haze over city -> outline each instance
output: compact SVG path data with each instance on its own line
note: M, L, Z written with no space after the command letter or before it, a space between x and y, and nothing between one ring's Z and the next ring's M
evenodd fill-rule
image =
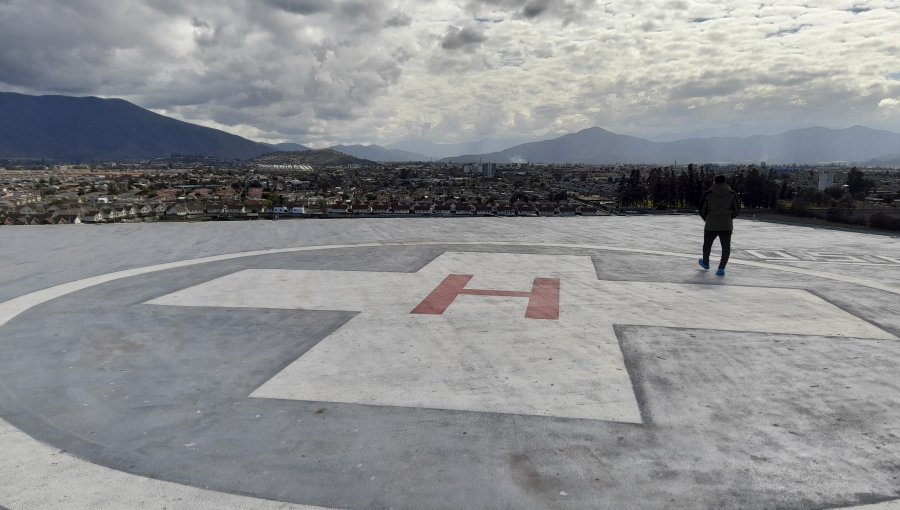
M811 6L798 1L726 2L647 1L635 2L500 0L451 2L292 0L173 1L0 0L0 89L31 94L91 95L123 98L153 111L268 143L295 142L314 147L356 143L391 144L419 138L438 144L497 138L505 145L548 138L594 126L660 141L695 136L764 134L811 126L842 128L857 124L900 132L900 66L897 62L900 1L823 1Z

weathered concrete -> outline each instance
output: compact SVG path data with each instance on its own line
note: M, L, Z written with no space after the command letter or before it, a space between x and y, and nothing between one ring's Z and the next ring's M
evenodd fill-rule
M724 280L695 269L701 228L696 218L628 218L294 221L221 224L2 229L0 257L0 394L0 504L12 507L282 507L275 501L332 508L827 508L900 499L900 386L895 375L900 365L900 243L894 238L738 221L733 261ZM457 273L473 277L441 313L411 314L446 277ZM559 281L558 315L528 315L535 278Z

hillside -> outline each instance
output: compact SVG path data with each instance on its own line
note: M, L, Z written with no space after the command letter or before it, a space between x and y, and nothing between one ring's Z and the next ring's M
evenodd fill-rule
M375 162L358 158L330 149L318 149L314 150L281 152L268 153L254 159L253 163L264 165L298 165L305 164L315 166L337 166L358 165L364 167L376 166Z
M398 162L421 161L427 161L431 158L421 154L395 149L388 149L375 145L352 145L348 146L342 145L338 145L330 148L339 152L363 159L380 162Z
M777 135L755 136L744 138L700 138L667 142L655 142L635 137L617 134L597 127L549 140L519 145L499 152L452 157L444 160L455 162L478 162L586 163L603 164L630 163L651 163L664 164L676 162L743 162L798 163L807 164L829 161L863 162L895 154L900 146L900 134L855 126L847 129L837 130L822 128L812 128L790 131Z
M272 145L273 148L278 151L303 151L310 150L308 147L295 143L286 142L288 143L280 143Z
M891 166L896 167L900 166L900 154L891 154L879 158L875 158L867 162L868 164L872 165L876 165Z
M45 159L70 162L133 161L165 157L174 154L204 155L224 160L249 159L272 150L270 146L252 141L221 131L184 122L160 115L120 99L104 99L93 97L37 96L0 92L0 159Z
M521 137L514 138L489 138L471 142L438 144L424 138L412 138L388 145L384 148L391 150L400 150L423 155L428 159L438 159L456 156L463 154L476 154L491 153L522 144L527 141Z

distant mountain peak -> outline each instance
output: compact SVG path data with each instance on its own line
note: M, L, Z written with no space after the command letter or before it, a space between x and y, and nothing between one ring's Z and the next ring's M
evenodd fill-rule
M594 126L584 129L580 130L579 133L586 133L584 132L594 133L617 134L604 128L598 126Z
M671 164L675 162L755 162L812 164L823 161L868 161L896 153L900 145L900 134L858 126L838 130L822 127L814 127L788 131L778 135L758 135L745 138L696 138L666 142L655 142L631 136L618 134L599 127L589 128L553 139L527 143L494 153L465 155L445 159L453 162L540 163L640 164Z
M127 101L115 98L77 97L55 95L35 96L0 91L0 158L15 159L44 159L74 162L109 161L134 161L166 157L175 154L205 155L225 160L249 159L272 150L269 146L218 130L192 124L167 117L142 108Z
M277 165L294 164L292 165L303 164L326 166L340 166L357 165L365 167L370 167L376 164L374 161L358 158L335 150L331 148L323 149L309 149L301 151L286 151L274 152L262 155L253 160L254 163L265 165L270 164Z
M296 143L288 142L283 143L279 143L272 146L281 151L300 151L309 150L309 148L305 146Z
M635 163L668 164L675 162L756 162L809 164L824 161L869 162L895 158L900 150L900 134L855 125L848 128L836 129L819 126L788 131L777 135L759 135L742 138L694 138L663 142L656 142L617 133L595 126L547 140L522 143L510 147L495 140L461 144L419 143L431 156L397 147L387 148L376 145L334 146L340 153L363 160L383 162L428 161L435 154L459 149L464 155L445 159L460 162L594 163L599 164ZM226 160L247 160L266 153L288 150L307 150L303 145L289 143L272 145L258 143L232 134L165 117L118 98L74 97L57 95L35 96L0 91L0 159L44 159L73 162L131 161L168 157L173 154L201 155Z

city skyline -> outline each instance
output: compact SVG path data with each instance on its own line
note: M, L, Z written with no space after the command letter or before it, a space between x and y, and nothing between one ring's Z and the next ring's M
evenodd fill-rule
M829 1L812 8L793 2L766 1L748 7L739 2L646 1L626 6L587 0L498 0L451 2L291 0L159 2L82 0L77 2L0 0L0 90L28 93L120 97L163 114L268 143L289 141L317 147L339 144L390 144L417 137L440 144L499 138L516 142L546 139L594 126L651 140L692 136L770 134L807 126L841 128L856 124L900 132L900 68L896 63L897 45L890 34L900 30L900 1Z

